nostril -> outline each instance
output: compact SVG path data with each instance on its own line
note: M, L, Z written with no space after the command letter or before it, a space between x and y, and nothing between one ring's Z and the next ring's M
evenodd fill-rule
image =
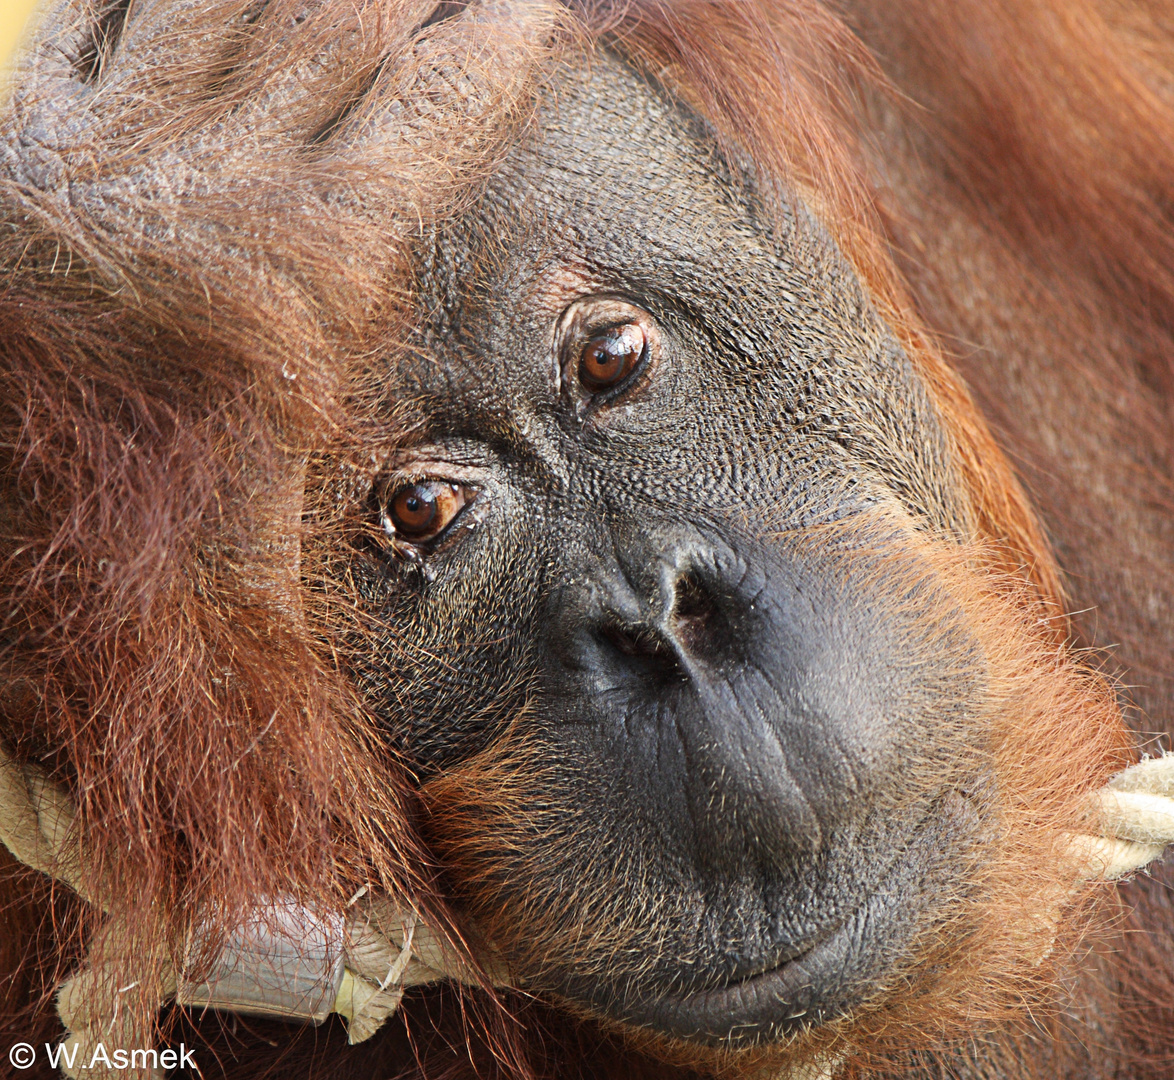
M651 678L658 682L679 680L682 676L674 651L658 632L645 627L609 621L602 624L597 631L597 637L611 652L623 658L623 667L643 678Z
M714 657L729 650L731 646L731 626L720 605L702 580L695 574L687 573L678 580L675 587L671 624L673 634L680 646L691 655L702 659Z
M660 656L671 657L671 651L657 635L642 627L624 626L617 623L605 623L600 629L599 633L602 639L623 655L631 657L647 657Z

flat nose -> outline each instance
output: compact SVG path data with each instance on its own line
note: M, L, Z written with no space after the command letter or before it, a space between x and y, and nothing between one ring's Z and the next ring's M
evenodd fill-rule
M659 668L662 675L686 678L734 659L739 653L739 636L746 631L750 608L724 578L713 557L704 555L691 544L659 554L651 567L655 580L642 568L640 573L618 567L598 589L595 615L597 639L612 649L619 661L642 669Z
M677 839L688 859L713 866L788 865L819 850L823 839L822 810L812 805L805 792L810 769L826 774L824 747L812 752L810 722L795 710L795 663L801 663L803 629L789 605L794 592L777 566L773 581L761 561L688 535L631 538L556 593L549 613L547 643L553 654L544 695L549 705L592 745L605 774L619 775L629 799L678 824Z

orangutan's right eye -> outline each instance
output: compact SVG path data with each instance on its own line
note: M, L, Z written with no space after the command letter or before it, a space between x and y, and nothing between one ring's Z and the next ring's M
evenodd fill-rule
M387 501L382 517L383 530L393 539L411 544L424 544L437 539L445 532L472 498L473 491L463 485L440 480L424 480L402 486L393 491Z

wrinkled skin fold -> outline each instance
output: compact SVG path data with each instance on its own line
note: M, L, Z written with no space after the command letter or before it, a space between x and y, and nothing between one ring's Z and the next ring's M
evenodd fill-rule
M427 239L421 250L422 325L417 351L388 377L411 397L417 441L398 450L375 486L377 507L429 480L464 485L469 500L439 535L417 546L377 545L367 588L400 647L365 674L393 726L410 701L402 745L442 794L432 815L441 851L451 844L461 877L495 888L466 899L525 986L552 990L615 1020L709 1045L755 1045L843 1016L874 994L920 935L931 934L972 894L1001 818L993 731L1012 722L990 705L993 659L930 553L956 547L972 528L943 425L915 366L873 310L854 271L796 193L771 207L748 172L714 166L712 135L613 54L565 72L538 127L494 176L469 219ZM634 326L641 355L615 384L596 389L581 369L584 348ZM501 821L490 794L479 812L446 804L470 754L511 792ZM517 741L517 761L483 766Z

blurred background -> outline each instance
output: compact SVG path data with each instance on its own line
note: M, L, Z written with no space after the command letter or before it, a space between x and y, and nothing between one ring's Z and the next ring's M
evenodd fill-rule
M8 64L23 35L24 28L37 4L38 0L0 0L0 69Z

